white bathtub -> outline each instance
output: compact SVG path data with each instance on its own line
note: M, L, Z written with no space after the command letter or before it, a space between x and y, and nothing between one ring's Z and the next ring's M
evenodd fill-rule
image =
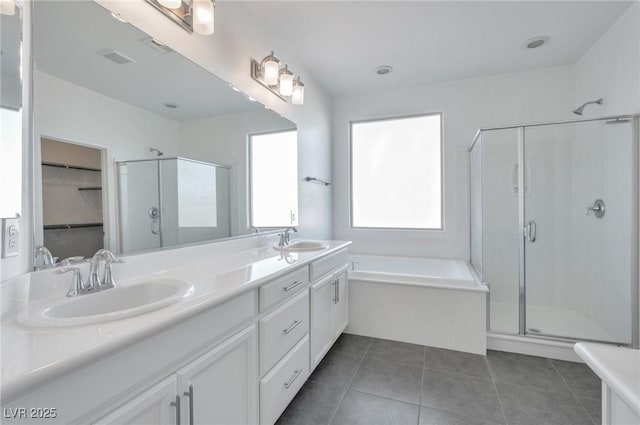
M476 279L465 261L421 258L351 255L349 277L349 325L347 332L356 334L481 354L486 354L486 302L488 289Z

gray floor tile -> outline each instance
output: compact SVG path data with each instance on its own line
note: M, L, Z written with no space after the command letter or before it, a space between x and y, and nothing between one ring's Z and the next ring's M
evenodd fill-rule
M425 350L424 346L389 340L378 339L374 339L366 356L374 359L423 367L424 363Z
M276 423L276 425L328 425L342 398L344 391L338 388L323 384L318 383L311 381L307 381L292 401Z
M498 425L499 423L479 418L471 417L452 413L430 408L421 405L420 410L420 414L419 425Z
M518 385L551 391L569 393L569 389L560 376L553 367L548 359L540 357L495 351L489 351L487 355L488 362L496 382Z
M422 367L413 366L381 361L367 358L363 362L354 380L351 388L360 391L384 397L415 404L419 404L422 378Z
M334 386L346 390L351 382L352 379L357 371L358 366L362 358L338 351L329 351L311 375L309 379L318 382Z
M433 408L477 418L503 423L504 420L493 382L487 379L425 369L422 390L422 405Z
M367 351L373 339L374 338L344 333L337 339L331 350L335 350L358 356L363 357Z
M565 380L571 389L576 395L589 398L599 399L601 396L601 381L595 373L585 364L558 360L551 360L551 362L556 369Z
M588 415L570 392L564 393L553 392L522 387L517 385L497 384L498 392L508 423L522 425L583 425L592 423Z
M486 356L479 355L437 348L427 347L425 367L431 369L451 372L491 379Z
M331 425L415 425L418 420L419 410L418 406L363 393L351 390L347 394L337 411Z
M579 402L580 402L594 422L594 424L599 425L602 423L602 404L600 398L596 399L587 398L583 397L578 397Z

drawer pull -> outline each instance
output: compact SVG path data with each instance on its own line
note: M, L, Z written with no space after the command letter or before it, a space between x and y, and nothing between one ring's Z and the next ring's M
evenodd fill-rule
M169 404L176 409L176 421L175 419L176 425L180 425L181 423L181 413L180 404L181 406L180 399L180 395L176 395L175 401L174 401Z
M294 321L294 323L287 329L283 330L284 334L288 334L293 331L296 327L302 323L302 320L296 320L298 321Z
M287 389L289 389L293 383L302 372L304 370L302 369L298 370L296 370L295 369L294 374L292 377L288 382L284 383L284 387Z
M299 280L301 281L296 281L292 283L292 284L288 286L283 288L284 291L287 292L293 289L299 285L303 283L303 281Z

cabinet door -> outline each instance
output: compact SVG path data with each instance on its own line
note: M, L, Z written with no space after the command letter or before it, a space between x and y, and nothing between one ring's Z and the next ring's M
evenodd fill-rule
M310 290L311 316L311 323L310 336L311 340L310 351L311 368L313 369L324 356L332 344L334 335L334 327L332 323L332 318L335 307L334 301L336 292L333 276L331 274L312 285Z
M336 298L335 302L333 306L332 338L336 340L348 325L348 288L347 265L338 271L333 275L334 281L334 285L337 285Z
M255 424L257 420L257 384L258 386L256 335L255 326L251 326L228 339L178 372L179 388L182 393L187 393L183 398L182 411L182 424L233 425ZM188 396L190 387L193 391Z
M176 407L170 403L176 402L177 388L177 377L174 375L149 389L131 400L107 416L96 422L97 425L176 425Z

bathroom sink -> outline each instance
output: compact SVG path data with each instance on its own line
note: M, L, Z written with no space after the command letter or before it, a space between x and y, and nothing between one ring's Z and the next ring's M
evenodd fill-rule
M168 306L191 294L194 286L184 281L172 279L156 279L132 285L119 287L91 294L54 299L47 299L35 302L25 308L18 316L18 321L24 325L47 327L74 326L93 324L139 315Z
M283 247L277 246L274 247L275 251L293 252L312 251L325 249L329 246L325 243L317 241L303 241L295 241Z

